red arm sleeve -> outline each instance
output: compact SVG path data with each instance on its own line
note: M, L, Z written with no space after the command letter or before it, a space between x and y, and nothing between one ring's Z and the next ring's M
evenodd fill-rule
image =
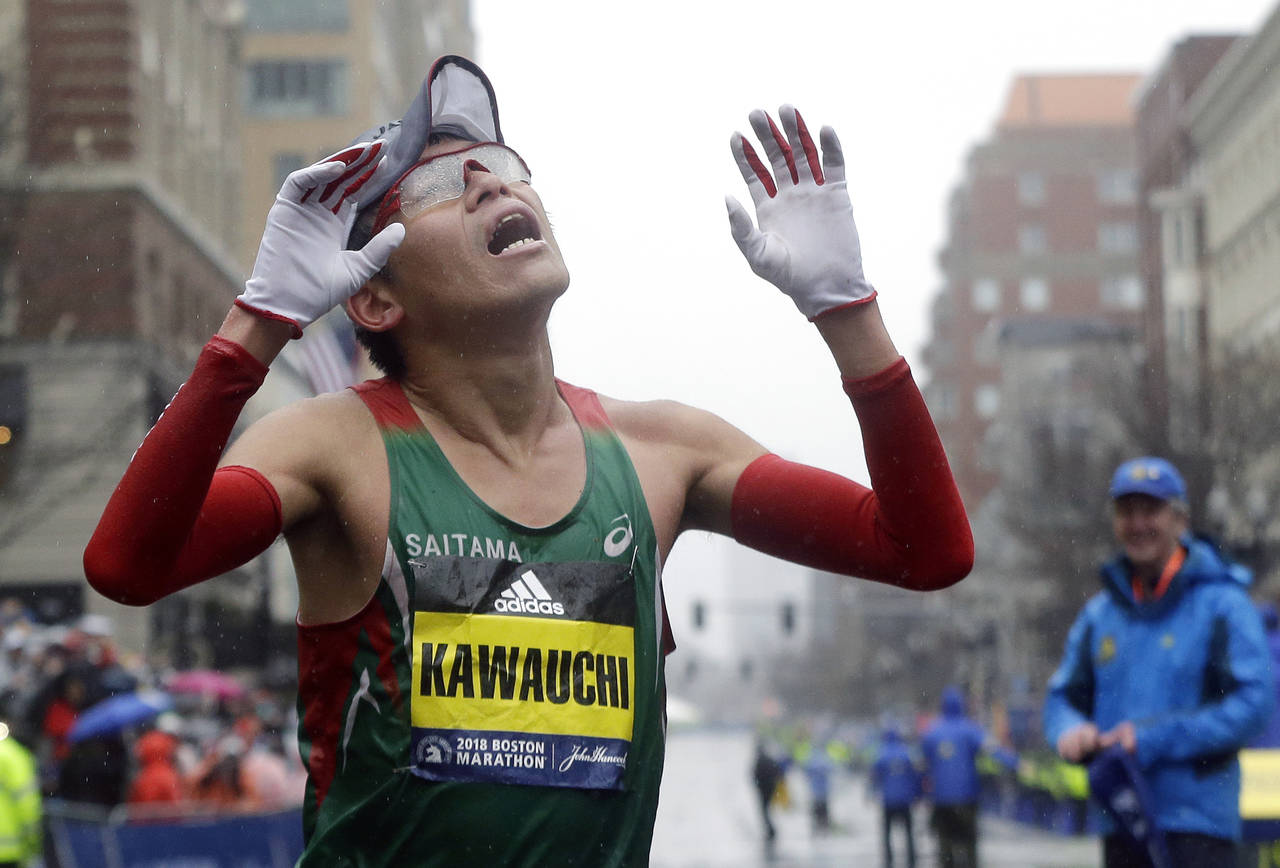
M824 571L861 577L916 590L938 590L960 581L972 567L974 552L969 523L939 438L904 359L872 377L843 383L859 419L873 489L831 473L766 454L748 466L737 481L732 500L732 527L735 540L763 552Z
M215 468L243 406L264 380L267 368L237 344L215 336L204 348L193 372L142 443L113 494L84 553L85 575L93 588L115 602L144 606L166 595L239 566L266 549L280 532L282 520L279 498L270 483L256 471L242 467Z

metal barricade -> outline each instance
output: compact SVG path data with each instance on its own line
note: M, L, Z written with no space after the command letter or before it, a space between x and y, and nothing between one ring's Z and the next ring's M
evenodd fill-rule
M110 811L94 806L47 800L44 807L47 834L45 860L46 868L291 868L302 851L302 828L300 808L260 813L231 813L215 814L191 812L142 813L121 807Z

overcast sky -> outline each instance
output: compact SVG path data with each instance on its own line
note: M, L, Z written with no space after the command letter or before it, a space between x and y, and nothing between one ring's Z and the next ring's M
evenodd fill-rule
M915 363L927 332L927 308L941 281L935 258L944 240L946 202L972 146L988 135L1013 75L1026 72L1151 72L1177 39L1194 32L1254 32L1274 4L1260 0L1077 0L1059 4L972 0L966 3L871 3L798 0L777 3L649 0L633 4L545 1L515 14L506 0L474 0L478 59L496 85L506 139L528 159L572 273L572 284L551 322L559 374L567 379L622 398L674 397L718 412L773 449L863 478L861 455L848 455L830 421L849 415L825 347L791 302L751 274L729 235L722 196L729 192L750 204L727 144L733 130L748 131L747 112L792 101L813 128L830 123L842 139L866 267L899 348Z
M715 411L778 453L866 480L855 423L822 340L787 299L751 273L729 235L722 196L729 192L750 203L727 145L733 130L749 131L747 112L788 102L798 106L812 130L830 123L842 141L865 266L897 344L925 381L918 351L928 336L927 311L941 281L935 258L944 240L946 202L972 146L988 135L1014 75L1021 73L1153 72L1176 40L1193 33L1254 32L1275 5L1267 0L1073 0L1055 5L1014 0L973 0L963 3L706 0L653 0L630 4L548 1L516 7L505 0L473 0L478 60L495 83L506 141L524 155L551 216L573 280L551 321L558 375L619 398L670 397ZM680 594L674 575L704 541L679 545L668 570L668 594Z

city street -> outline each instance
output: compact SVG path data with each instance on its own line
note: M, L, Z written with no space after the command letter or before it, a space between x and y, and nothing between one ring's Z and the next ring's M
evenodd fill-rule
M753 868L760 865L781 868L826 868L830 866L875 866L880 864L879 807L865 795L862 778L838 777L830 802L834 831L820 838L810 834L806 788L803 776L794 770L787 778L793 802L787 811L774 811L779 834L772 856L762 846L761 825L749 774L753 748L749 731L689 731L673 733L669 738L665 773L652 850L653 868ZM1099 864L1098 844L1093 838L1072 838L1050 835L1006 822L984 818L978 847L983 868L1096 868ZM920 868L935 866L933 843L926 826L926 809L917 814L916 832ZM904 849L899 841L897 865L905 864Z

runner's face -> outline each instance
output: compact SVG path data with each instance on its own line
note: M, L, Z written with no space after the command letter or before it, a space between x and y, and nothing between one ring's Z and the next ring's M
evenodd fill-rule
M520 299L539 298L554 300L568 286L568 274L540 198L528 182L507 182L478 162L467 162L464 167L465 190L461 196L437 203L407 220L401 212L396 218L406 225L406 240L393 254L389 265L398 282L423 287L431 302L467 309ZM427 146L422 158L453 152L466 144L450 139Z
M1113 530L1126 555L1138 570L1158 572L1173 554L1186 527L1186 517L1169 502L1141 494L1119 496L1113 503Z

